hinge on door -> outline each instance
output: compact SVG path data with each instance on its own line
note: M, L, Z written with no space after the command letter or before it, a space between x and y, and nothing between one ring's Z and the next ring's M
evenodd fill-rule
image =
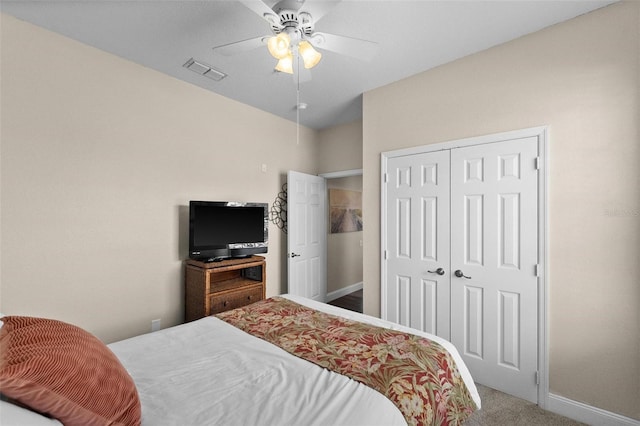
M535 374L535 384L537 385L541 384L540 383L539 371L536 371Z
M385 261L386 259L387 261L388 255L388 254L387 250L384 250L383 256Z
M540 157L536 157L535 160L535 168L536 170L540 170L541 166L541 159Z
M383 175L383 182L386 183L388 182L388 175L389 174L385 173Z
M534 267L535 275L536 277L540 277L540 264L536 264Z

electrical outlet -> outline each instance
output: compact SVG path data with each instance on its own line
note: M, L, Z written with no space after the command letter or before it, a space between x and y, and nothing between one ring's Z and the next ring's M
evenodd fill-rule
M267 171L267 164L261 164L261 171L262 173L266 173Z
M161 319L156 319L151 321L151 331L154 332L160 330L161 326Z

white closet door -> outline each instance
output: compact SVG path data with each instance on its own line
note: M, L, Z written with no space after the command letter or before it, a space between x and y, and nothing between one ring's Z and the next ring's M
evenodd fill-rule
M449 151L437 152L391 158L387 162L386 207L386 284L383 291L383 318L449 339L450 325L449 296Z
M530 401L537 402L536 372L537 368L537 307L538 299L536 268L538 252L537 205L538 201L536 159L538 154L536 137L454 149L451 153L451 339L461 353L474 378L478 382Z

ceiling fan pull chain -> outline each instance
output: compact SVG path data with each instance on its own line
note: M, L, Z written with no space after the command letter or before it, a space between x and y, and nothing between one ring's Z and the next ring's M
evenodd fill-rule
M297 145L299 145L300 139L300 131L299 127L300 127L299 123L300 119L299 118L300 114L299 101L299 87L296 92L297 96L296 107L296 137Z
M296 51L296 55L293 56L296 62L295 67L296 65L296 76L297 80L296 91L296 133L297 146L300 142L300 128L299 130L300 124L300 65L299 56Z

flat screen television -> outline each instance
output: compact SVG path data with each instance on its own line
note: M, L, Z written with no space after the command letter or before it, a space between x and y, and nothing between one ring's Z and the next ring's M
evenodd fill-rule
M268 203L251 203L220 201L190 201L189 208L189 258L209 262L232 258L248 257L255 254L266 253L268 248Z

